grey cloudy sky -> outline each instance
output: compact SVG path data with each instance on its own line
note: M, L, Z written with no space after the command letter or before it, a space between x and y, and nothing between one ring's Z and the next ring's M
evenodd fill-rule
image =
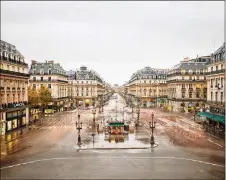
M109 2L65 2L61 1L49 2L23 2L1 2L1 39L15 45L18 49L25 57L27 62L33 59L39 61L54 60L62 65L65 70L71 70L76 69L83 65L95 70L108 82L122 84L130 78L135 71L144 67L149 66L155 68L171 68L185 57L195 58L198 55L208 55L223 44L224 40L224 1L212 2L191 2L169 2L165 1L161 2L119 2L115 1Z

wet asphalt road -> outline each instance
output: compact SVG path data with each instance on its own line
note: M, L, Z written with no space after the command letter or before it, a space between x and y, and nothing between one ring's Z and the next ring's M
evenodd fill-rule
M157 123L154 132L157 147L150 149L150 129L148 125L150 110L141 110L140 125L136 131L128 135L123 142L107 142L103 133L98 133L92 128L93 116L90 110L80 110L81 118L83 123L82 136L82 144L81 148L77 146L77 132L75 122L77 119L77 110L70 112L65 112L48 117L43 123L42 128L33 132L16 142L24 149L11 155L3 157L1 161L1 179L44 179L48 178L53 179L88 179L86 178L95 179L157 179L224 179L225 169L224 146L224 142L219 140L209 138L204 134L198 131L189 131L179 126L170 125L169 122L175 122L178 117L154 110ZM100 114L105 117L105 122L109 117L116 118L115 108L116 106L116 100L112 99L107 106L104 107L104 113ZM122 110L126 103L119 97L117 100L117 119L121 119L123 115ZM131 109L125 107L124 119L126 121L131 119ZM104 125L104 121L96 120L97 124ZM94 142L91 135L94 132Z

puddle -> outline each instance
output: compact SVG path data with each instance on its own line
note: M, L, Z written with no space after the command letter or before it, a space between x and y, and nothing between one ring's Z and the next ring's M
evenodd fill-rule
M150 138L146 137L143 135L139 135L139 137L136 133L125 135L106 135L102 133L98 134L95 134L94 139L92 137L84 139L83 140L83 144L81 145L81 149L92 149L90 148L97 149L145 149L150 148ZM77 145L74 146L78 147Z

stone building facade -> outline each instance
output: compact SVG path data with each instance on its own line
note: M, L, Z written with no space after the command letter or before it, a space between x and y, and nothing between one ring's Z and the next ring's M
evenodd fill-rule
M207 94L207 89L205 73L207 72L207 68L206 66L209 62L211 57L207 56L203 56L192 60L187 59L174 66L168 73L167 80L168 97L167 108L169 111L182 112L193 112L200 109L205 107L205 103Z
M63 111L69 107L73 105L72 101L69 97L69 92L71 95L71 92L68 83L66 72L60 65L59 63L54 63L54 61L38 62L34 60L32 60L31 66L29 71L30 77L29 85L33 88L37 89L38 90L41 86L45 86L48 87L51 92L52 96L53 102L50 103L48 108L45 111L45 113L53 113L57 111Z
M126 94L130 94L135 96L136 97L140 98L141 107L158 107L162 106L166 103L167 95L167 86L166 82L167 78L167 74L168 70L166 69L156 69L148 67L146 67L142 69L133 74L128 83L125 84L124 92L126 92Z
M86 107L91 106L95 106L97 101L100 96L106 94L109 90L109 84L108 84L104 81L103 80L98 73L92 70L87 69L87 67L83 66L79 69L75 71L70 71L66 74L68 74L68 81L71 86L72 90L71 94L76 100L76 106L81 106Z
M225 116L225 57L226 59L225 52L225 42L218 50L211 55L211 63L207 65L208 71L206 74L207 84L207 105L209 108L211 113L218 115Z
M0 107L1 129L1 135L6 134L15 130L21 129L27 126L29 122L29 109L27 105L28 97L27 93L28 81L29 77L28 70L28 64L26 64L24 60L24 56L17 50L15 46L11 44L1 40L0 59Z

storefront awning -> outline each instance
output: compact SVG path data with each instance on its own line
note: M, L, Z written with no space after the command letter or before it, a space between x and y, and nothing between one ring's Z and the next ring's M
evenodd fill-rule
M109 126L124 126L124 123L109 123Z
M225 124L225 116L221 116L217 115L207 112L201 112L197 115L202 116L203 116L211 119L218 122Z

